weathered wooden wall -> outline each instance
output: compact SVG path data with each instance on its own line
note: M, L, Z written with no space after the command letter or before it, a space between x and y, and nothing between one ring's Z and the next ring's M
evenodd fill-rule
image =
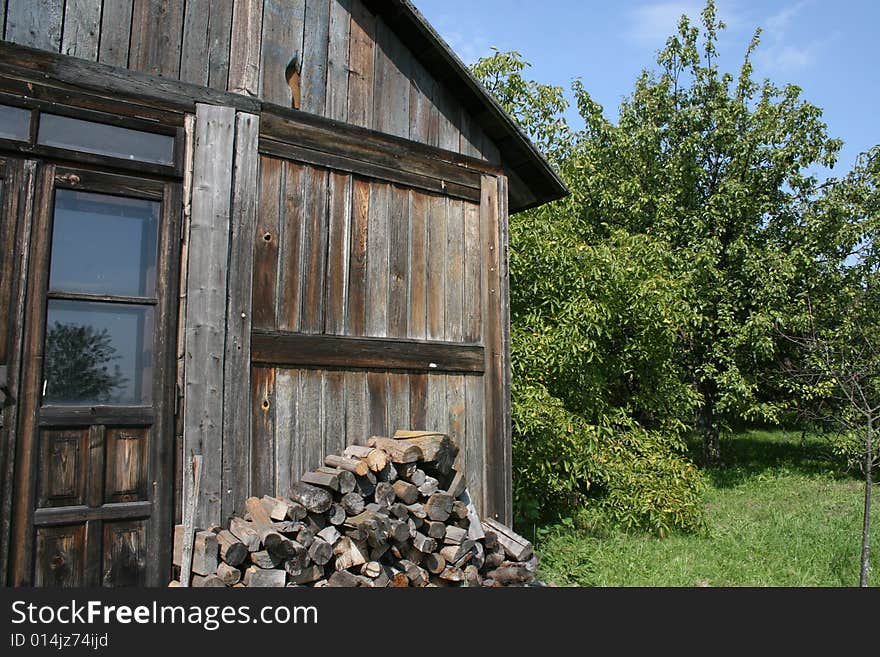
M299 89L299 110L499 163L499 152L444 84L433 78L390 28L360 0L98 0L4 0L0 5L0 35L7 41L258 98L287 107L295 103L289 80Z

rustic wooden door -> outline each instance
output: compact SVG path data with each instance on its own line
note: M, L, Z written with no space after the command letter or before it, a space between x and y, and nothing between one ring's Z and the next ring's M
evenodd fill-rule
M10 582L14 585L57 586L139 586L164 584L168 579L173 485L173 364L178 236L179 187L176 183L41 162L34 181L31 241L29 253L15 478Z

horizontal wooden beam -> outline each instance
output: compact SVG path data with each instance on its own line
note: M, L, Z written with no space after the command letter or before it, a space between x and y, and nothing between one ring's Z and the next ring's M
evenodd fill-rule
M298 368L322 368L353 370L398 370L443 373L450 372L480 374L484 371L484 348L478 345L377 338L357 338L334 336L293 334L269 331L253 331L251 346L253 364Z
M78 506L36 509L34 513L34 526L64 525L78 523L93 520L119 520L151 517L153 505L150 501L141 501L139 502L111 503L98 507Z
M87 426L98 424L117 426L148 426L154 423L155 415L152 406L96 406L75 407L71 406L43 406L39 412L39 420L40 426Z

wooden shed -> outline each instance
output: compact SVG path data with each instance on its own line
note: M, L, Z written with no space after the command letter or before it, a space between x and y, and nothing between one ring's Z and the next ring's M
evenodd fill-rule
M219 524L254 494L284 494L297 475L320 464L324 454L400 428L443 430L458 442L472 497L483 514L511 522L507 216L560 197L567 191L551 167L407 0L0 0L0 384L2 388L2 488L0 574L9 585L162 585L169 579L172 527L190 493L182 473L191 453L204 456L195 523Z

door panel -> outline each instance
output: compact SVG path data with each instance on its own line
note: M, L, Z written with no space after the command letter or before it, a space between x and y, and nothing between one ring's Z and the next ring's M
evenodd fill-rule
M17 457L12 584L46 586L139 586L164 584L169 575L168 555L161 548L170 536L170 509L173 487L173 384L170 367L176 286L177 248L179 197L173 183L57 167L45 163L38 172L25 333L26 337L20 431L22 446Z

